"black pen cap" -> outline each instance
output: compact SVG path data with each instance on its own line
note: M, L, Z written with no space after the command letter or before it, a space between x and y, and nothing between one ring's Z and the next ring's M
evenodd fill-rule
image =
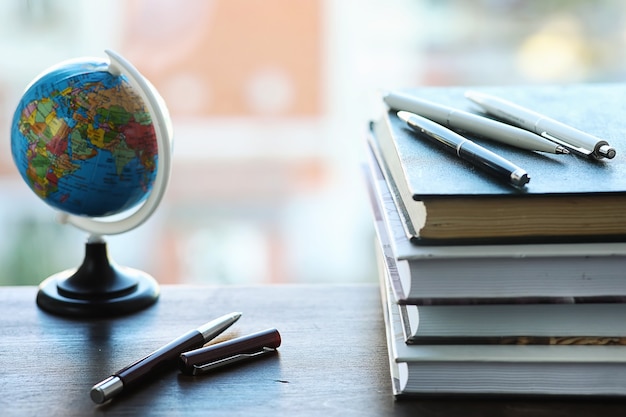
M279 347L281 343L281 337L278 330L272 328L262 331L204 347L183 353L179 356L179 367L182 372L188 374L193 374L194 367L212 363L238 355L245 354L252 354L262 351L264 348L275 349Z

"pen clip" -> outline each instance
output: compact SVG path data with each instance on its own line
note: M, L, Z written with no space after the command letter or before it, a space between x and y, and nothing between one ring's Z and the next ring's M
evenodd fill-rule
M579 154L587 156L591 155L594 151L579 147L575 146L569 143L562 139L560 139L544 131L539 135L549 140L567 148Z
M252 359L269 354L273 353L278 350L274 348L264 347L260 351L251 353L243 353L234 355L226 358L200 365L194 365L191 375L197 375L205 373L221 367L229 365L243 361Z

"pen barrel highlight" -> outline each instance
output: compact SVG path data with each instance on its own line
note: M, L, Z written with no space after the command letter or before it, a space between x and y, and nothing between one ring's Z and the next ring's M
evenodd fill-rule
M197 329L189 331L141 359L125 367L92 387L90 394L93 401L100 404L105 402L144 379L150 374L166 369L175 367L181 353L198 348L221 333L239 319L242 313L230 313L204 324Z
M444 147L449 150L458 152L458 148L468 140L462 136L455 133L449 129L437 123L418 115L412 114L406 121L414 130L418 131L431 141L436 143Z
M581 148L590 152L588 154L583 152L584 155L598 158L614 158L616 154L615 149L610 146L608 142L597 137L555 120L547 118L542 118L536 122L534 129L535 133L541 135L545 133L549 137L554 138L551 140L559 141L562 145L579 153L576 148Z
M404 110L421 116L439 123L447 124L449 114L456 110L436 103L421 99L417 97L397 92L390 92L383 97L385 103L391 108L399 111Z
M131 387L151 373L176 366L175 365L177 359L181 352L201 346L204 342L204 338L199 331L193 330L183 335L141 359L127 366L108 378L93 386L90 392L90 395L93 401L100 404L105 402L117 395L125 389Z
M531 180L528 174L522 169L506 159L475 143L439 124L420 116L404 111L400 111L397 115L409 125L412 129L422 133L424 137L456 153L458 157L466 160L475 166L518 187L523 186Z
M384 96L385 103L392 109L407 111L421 116L448 127L456 131L460 131L474 134L490 140L508 144L515 147L528 150L555 153L563 153L563 148L554 142L525 129L502 122L429 101L415 96L399 92L390 92Z
M501 178L517 186L522 186L529 182L530 179L526 171L522 169L506 159L472 142L467 141L460 146L457 150L458 156L470 162L474 163L478 162L477 166L481 167L492 174Z
M279 333L276 329L268 329L263 331L211 345L187 352L181 354L179 358L179 367L182 372L189 375L194 374L194 367L222 360L236 355L257 353L261 351L265 348L275 349L279 347L281 343L281 337Z
M116 375L121 378L125 386L132 384L149 374L170 368L175 368L179 355L183 352L200 347L206 342L200 331L194 330L183 335L134 363L117 372Z
M500 119L549 139L581 155L597 159L606 158L611 159L615 157L617 151L605 141L582 131L546 116L503 99L472 91L466 91L466 97L481 107L488 113Z

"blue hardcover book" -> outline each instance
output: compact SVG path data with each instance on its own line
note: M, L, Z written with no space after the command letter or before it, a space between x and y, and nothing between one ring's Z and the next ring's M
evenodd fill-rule
M511 161L528 172L532 180L524 187L514 187L491 176L446 150L432 145L396 116L396 110L390 110L371 126L373 147L390 186L398 190L397 206L405 217L405 229L414 243L431 245L454 244L582 242L626 241L626 134L626 119L622 117L626 110L626 84L588 84L590 85L472 88L516 103L606 140L617 150L615 159L592 160L572 154L553 154L524 150L463 132L461 134ZM479 113L479 109L464 97L465 87L444 88L432 87L404 90L405 93L462 110Z

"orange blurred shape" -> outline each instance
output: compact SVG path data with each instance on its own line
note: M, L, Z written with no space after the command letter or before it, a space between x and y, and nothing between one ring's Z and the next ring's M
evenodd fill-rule
M315 116L321 113L321 71L322 5L320 0L188 0L177 2L166 0L133 0L125 3L126 9L121 52L154 84L166 101L172 115L199 116L267 115L276 116Z

